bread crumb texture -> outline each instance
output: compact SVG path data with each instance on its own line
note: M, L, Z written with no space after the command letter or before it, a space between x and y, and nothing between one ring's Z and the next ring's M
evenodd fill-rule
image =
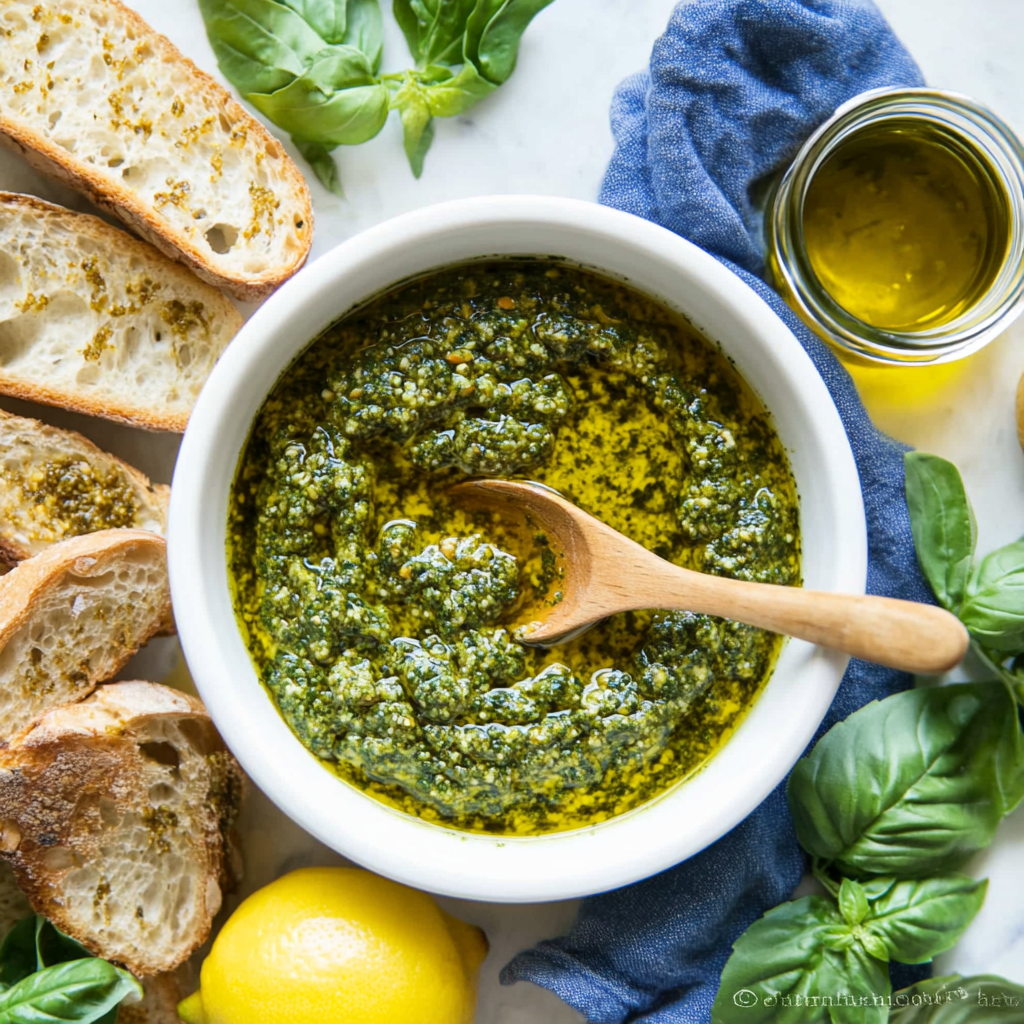
M18 881L35 909L98 955L122 964L140 977L175 969L206 939L228 883L230 832L241 800L242 776L198 700L156 684L128 681L104 686L86 701L51 711L0 755L0 852L13 865Z
M0 554L15 562L30 557L62 539L110 528L137 528L163 535L169 489L164 486L154 487L143 474L101 450L79 434L55 428L32 419L13 416L0 410Z
M55 148L62 163L81 171L116 203L127 189L153 214L153 228L194 252L217 273L239 281L285 276L297 269L309 248L312 232L305 181L282 147L219 86L130 11L112 0L54 0L45 4L26 0L5 0L0 9L0 119Z
M181 430L213 365L242 323L240 314L225 296L152 248L98 219L23 196L0 192L0 391L156 429ZM7 14L0 4L0 22Z
M172 627L164 540L156 535L118 529L67 540L24 562L0 580L0 744L9 740L44 712L56 706L84 698L100 683L114 676L149 638Z

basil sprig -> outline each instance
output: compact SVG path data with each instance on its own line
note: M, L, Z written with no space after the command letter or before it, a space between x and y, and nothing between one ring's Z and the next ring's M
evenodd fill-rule
M0 1024L43 1024L47 1022L64 1022L78 1024L115 1024L119 1004L128 995L142 996L142 987L130 973L94 956L79 943L63 933L43 917L37 915L17 923L0 946Z
M722 977L720 993L713 1012L713 1021L727 1023L744 1021L769 1024L812 1024L816 1021L886 1022L888 1009L860 1005L862 996L888 996L892 989L887 967L889 960L911 963L926 962L952 946L980 908L986 884L959 874L920 882L878 878L865 886L844 878L838 901L816 895L780 905L752 925L737 941ZM826 1005L822 997L829 996L832 1006Z
M242 95L272 122L291 134L294 143L325 186L340 194L341 186L331 152L336 146L361 144L380 133L391 109L398 111L403 127L405 151L417 178L433 137L433 118L460 115L504 83L514 71L520 38L534 15L553 0L394 0L394 13L407 41L417 67L397 74L379 74L383 48L382 18L378 0L199 0L199 5L220 69Z
M993 977L933 979L892 995L887 963L923 964L953 946L981 907L987 884L954 871L967 857L991 843L1000 820L1024 799L1024 744L1018 708L1006 683L1024 698L1024 539L976 561L977 527L960 475L952 463L916 452L906 456L906 493L918 560L940 604L961 617L979 653L999 675L1001 680L916 689L868 704L831 729L795 767L788 784L788 798L799 842L812 856L813 871L828 895L807 897L776 907L753 924L735 943L711 1014L714 1024L1017 1024L1024 1019L1024 989Z
M505 82L515 70L520 38L535 15L553 0L393 0L393 10L417 67L392 80L395 89L391 106L399 111L403 126L405 150L416 178L422 173L423 159L433 137L432 118L455 116L466 111Z
M1014 701L999 681L910 690L865 706L829 731L795 767L787 791L799 841L813 857L814 873L828 892L777 906L752 925L735 943L712 1013L714 1024L884 1024L889 1019L891 986L887 963L924 963L952 947L981 908L987 884L953 870L973 852L989 844L1000 819L1024 799L1024 747Z
M958 616L968 630L978 655L1015 691L1018 699L1024 703L1024 672L1018 658L1024 663L1024 538L1000 548L978 561L976 557L977 533L974 514L956 466L936 456L915 452L906 454L906 495L919 563L940 604Z

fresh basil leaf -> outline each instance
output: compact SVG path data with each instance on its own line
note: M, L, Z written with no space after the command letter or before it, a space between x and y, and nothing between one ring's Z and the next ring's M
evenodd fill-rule
M467 22L479 0L422 0L423 9L431 15L428 22L420 21L418 38L419 52L419 62L423 65L437 64L458 65L464 62L463 45Z
M972 645L973 649L984 665L1006 684L1020 704L1024 704L1024 655L1019 654L1014 656L1006 652L998 652L987 648L975 640Z
M456 75L423 88L430 114L439 117L449 117L464 113L498 87L482 78L471 63L465 63Z
M391 106L399 112L403 128L404 147L412 172L417 179L421 176L425 156L433 140L434 132L432 116L422 87L414 79L408 78L391 98Z
M41 915L34 915L17 923L8 934L0 947L0 985L7 988L40 969L60 963L91 957L92 953L75 940L65 934Z
M420 63L421 55L419 40L420 28L420 20L410 0L393 0L392 10L395 18L406 39L413 60L417 65Z
M0 984L7 988L45 966L38 958L37 943L37 935L39 928L45 920L37 915L19 921L10 931L0 946Z
M388 112L388 94L385 86L375 81L366 55L353 47L341 46L326 51L302 76L286 87L269 94L252 94L247 97L251 103L280 127L303 139L307 143L317 143L329 147L362 143L378 134L386 120Z
M474 64L479 70L479 56L480 42L487 27L509 1L507 0L478 0L471 14L467 20L464 41L464 57L466 61Z
M142 987L131 974L101 959L91 958L62 963L36 972L19 982L0 996L0 1024L42 1024L46 1022L74 1022L81 1024L94 1024L114 1008L130 993L142 997Z
M973 637L986 647L996 650L1018 652L1024 649L1024 538L992 552L982 560L968 585L968 595L959 612L961 620Z
M940 605L956 613L965 598L977 541L977 527L975 517L958 470L953 464L936 456L918 452L910 452L905 455L905 491L918 561Z
M36 943L39 968L48 967L61 963L95 956L80 943L61 931L47 919L37 915L37 924Z
M872 1002L877 995L883 1003L891 988L886 966L866 954L858 942L848 942L845 949L830 949L825 940L849 931L831 900L821 897L806 897L774 908L757 921L737 940L722 976L721 985L712 1010L712 1024L885 1024L888 1012L886 1006L859 1006L862 996Z
M888 963L891 959L889 949L883 939L873 933L862 930L856 937L861 944L868 955L875 959L884 963Z
M509 78L515 69L520 39L535 15L549 5L554 0L508 0L486 25L477 44L475 63L483 76L496 85L501 85Z
M376 75L380 67L383 51L383 20L378 0L348 0L347 23L343 43L361 50L368 58L372 72Z
M991 841L1001 818L1018 804L1024 794L1024 749L1016 709L1002 682L953 685L907 691L868 705L831 729L795 767L787 789L799 841L811 855L833 863L844 873L924 877L950 868Z
M891 877L870 878L864 881L861 886L869 902L876 900L888 893L897 883L898 879Z
M307 142L293 136L292 141L314 172L318 180L328 191L340 196L344 195L336 163L329 148L319 143Z
M892 998L893 1007L890 1017L890 1024L1020 1024L1024 1019L1024 987L999 977L986 975L967 977L954 975L929 979L895 993Z
M272 0L198 0L210 42L221 70L231 83L244 95L251 93L269 93L284 87L303 73L306 67L324 47L325 42L294 10Z
M908 880L899 881L884 895L871 904L870 913L863 922L864 930L882 941L891 959L908 964L924 963L952 947L976 915L984 901L987 883L964 875L952 874L918 881Z
M295 11L317 34L326 43L341 43L345 41L347 17L347 0L279 0L279 2Z
M869 912L869 904L864 888L856 881L844 878L841 885L838 901L841 914L848 925L855 926L861 923Z

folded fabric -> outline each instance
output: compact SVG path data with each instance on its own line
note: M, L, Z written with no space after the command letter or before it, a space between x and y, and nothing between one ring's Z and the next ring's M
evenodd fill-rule
M756 274L763 272L762 215L751 200L761 182L787 164L807 136L845 100L870 88L923 85L922 74L869 0L698 0L679 5L653 51L650 70L627 79L615 93L611 117L616 149L601 190L601 202L656 222L691 240L724 261L780 315L801 342L829 388L850 439L862 483L869 542L868 592L913 600L933 600L916 562L903 488L903 447L875 430L848 375L830 351ZM504 984L526 979L550 989L593 1022L661 1024L707 1023L723 969L735 938L768 909L789 898L804 873L805 860L796 840L782 785L754 813L729 834L688 861L635 885L585 900L570 933L520 954L501 973ZM906 674L853 660L819 734L861 706L911 685ZM893 967L896 988L931 973L929 969Z

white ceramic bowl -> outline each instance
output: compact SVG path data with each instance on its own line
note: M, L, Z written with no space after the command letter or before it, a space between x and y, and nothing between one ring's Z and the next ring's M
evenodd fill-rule
M225 352L201 394L183 442L173 483L169 530L170 572L176 619L186 658L203 700L228 744L252 779L280 808L324 843L370 869L417 887L453 896L494 901L544 901L600 892L638 880L691 856L735 826L778 784L806 747L832 700L848 659L801 642L788 642L766 690L730 741L700 772L648 804L608 822L568 833L519 838L466 834L393 811L340 780L306 751L290 731L259 682L236 626L228 585L225 551L228 494L253 418L278 378L309 341L354 305L411 275L480 256L558 255L622 279L681 312L725 351L771 412L791 459L801 499L804 582L811 588L863 593L866 574L866 531L858 476L845 433L827 390L796 338L757 295L712 257L668 231L641 219L588 203L543 197L512 196L473 199L433 206L384 223L340 245L297 275L266 302Z

